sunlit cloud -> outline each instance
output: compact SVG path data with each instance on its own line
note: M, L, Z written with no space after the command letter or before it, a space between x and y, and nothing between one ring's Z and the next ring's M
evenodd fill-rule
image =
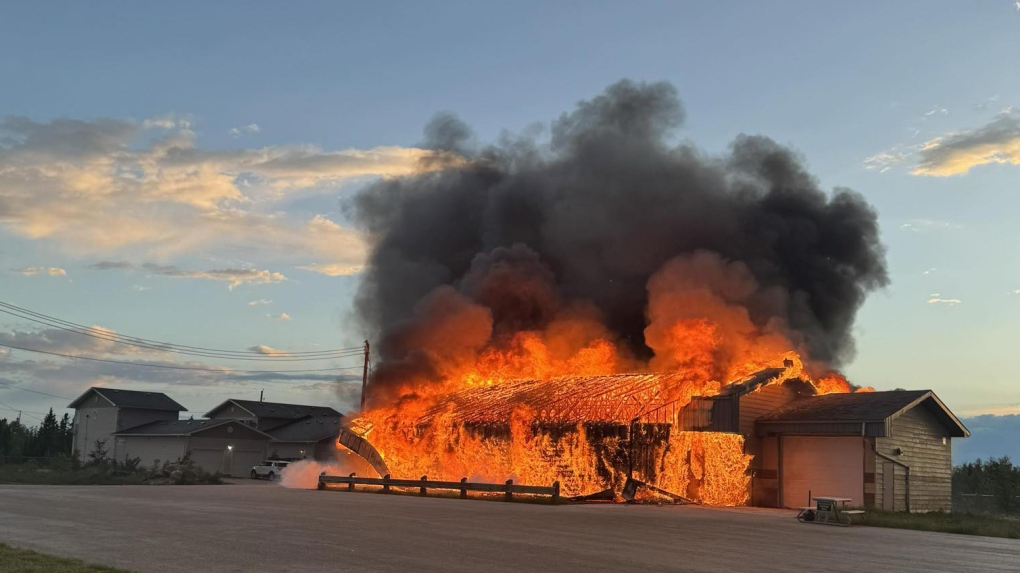
M996 406L991 406L983 408L964 410L959 414L962 416L968 417L983 416L1007 416L1020 414L1020 403L1015 404L1008 404Z
M362 270L362 266L353 266L331 263L323 263L321 264L315 264L300 266L298 268L330 276L344 276L356 274Z
M246 306L254 306L267 305L272 303L274 301L266 299L259 299L257 300L249 301Z
M67 273L65 269L58 267L49 267L29 266L31 267L15 268L10 269L11 272L25 276L49 276L53 277L58 276L67 276Z
M219 150L199 148L191 120L173 115L140 121L105 119L90 121L67 119L39 122L22 117L0 118L0 229L17 236L55 243L73 255L125 255L163 260L182 253L243 251L262 260L356 267L364 263L365 247L359 234L320 214L298 215L287 211L286 202L295 192L330 197L343 185L358 178L400 176L444 167L460 160L444 152L392 146L369 149L326 150L309 144Z
M928 296L927 304L932 305L945 305L954 306L963 302L959 299L947 298L942 298L940 293L934 293Z
M266 315L269 317L277 320L286 321L291 321L292 317L287 313L283 312L284 313Z
M289 356L289 353L285 351L276 349L271 347L267 345L256 345L248 348L248 350L261 354L269 356Z
M989 164L1007 164L1020 165L1020 118L1011 109L1000 114L991 122L980 128L955 132L928 140L919 152L919 160L913 171L913 175L944 177L964 174L976 167Z

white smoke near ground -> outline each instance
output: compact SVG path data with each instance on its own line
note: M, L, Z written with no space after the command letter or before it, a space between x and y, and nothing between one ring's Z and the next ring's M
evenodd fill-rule
M316 489L318 484L318 478L323 473L334 476L346 476L352 473L366 477L379 477L377 472L362 458L346 449L336 451L336 459L332 461L303 460L291 463L282 472L279 484L285 487L295 489Z
M288 465L281 473L280 485L287 488L300 489L316 489L319 476L324 472L330 475L346 475L351 472L344 473L339 462L320 462L312 460L302 460Z

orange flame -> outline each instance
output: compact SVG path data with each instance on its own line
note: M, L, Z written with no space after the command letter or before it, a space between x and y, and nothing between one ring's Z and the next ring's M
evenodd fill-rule
M412 333L436 365L442 380L404 378L398 400L371 409L354 423L384 458L391 475L453 480L464 478L498 482L513 478L517 483L548 484L558 480L565 495L587 494L622 485L628 469L618 460L631 457L640 437L628 423L656 405L682 407L695 397L718 394L724 386L767 368L785 367L770 383L799 379L813 383L818 394L851 391L848 381L836 372L811 377L794 344L781 324L755 325L743 303L757 288L744 265L722 264L708 255L671 262L649 282L649 306L645 342L655 353L649 361L638 360L616 341L591 308L573 308L557 316L546 328L494 336L488 310L447 290L433 298L438 308L424 308L422 314L436 317L431 330ZM682 496L718 506L747 504L750 456L744 453L743 438L736 434L682 431L674 424L655 439L640 444L643 465L635 469L635 477ZM507 402L498 419L461 419L454 411L465 401ZM670 375L614 377L615 383L632 384L606 396L583 381L589 377L656 372ZM558 394L549 399L519 400L519 396L576 387L577 396ZM443 347L437 340L452 341Z

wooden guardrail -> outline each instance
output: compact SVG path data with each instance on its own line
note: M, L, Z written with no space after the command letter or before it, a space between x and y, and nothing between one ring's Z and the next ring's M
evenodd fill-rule
M424 476L417 480L409 479L394 479L388 474L381 478L358 477L353 473L348 476L332 476L324 474L319 476L318 489L323 490L332 485L346 485L347 491L354 491L356 485L381 486L384 493L389 493L392 488L418 488L420 496L426 496L429 490L449 490L460 491L460 498L467 498L468 491L498 493L503 493L505 501L511 501L514 494L549 496L553 502L560 500L560 484L557 480L550 486L538 486L514 484L512 479L502 483L491 483L469 482L466 477L458 481L433 481Z

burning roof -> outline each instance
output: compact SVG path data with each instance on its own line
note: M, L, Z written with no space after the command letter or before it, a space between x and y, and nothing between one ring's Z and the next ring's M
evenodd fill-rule
M524 409L533 413L535 419L540 422L571 423L599 421L625 423L675 403L681 407L693 397L683 390L690 377L681 372L665 373L637 373L595 376L563 376L550 379L518 379L464 390L443 397L418 420L418 424L428 424L438 417L443 416L456 423L507 423L515 411ZM778 379L786 370L782 368L768 368L721 388L720 393L745 393Z

